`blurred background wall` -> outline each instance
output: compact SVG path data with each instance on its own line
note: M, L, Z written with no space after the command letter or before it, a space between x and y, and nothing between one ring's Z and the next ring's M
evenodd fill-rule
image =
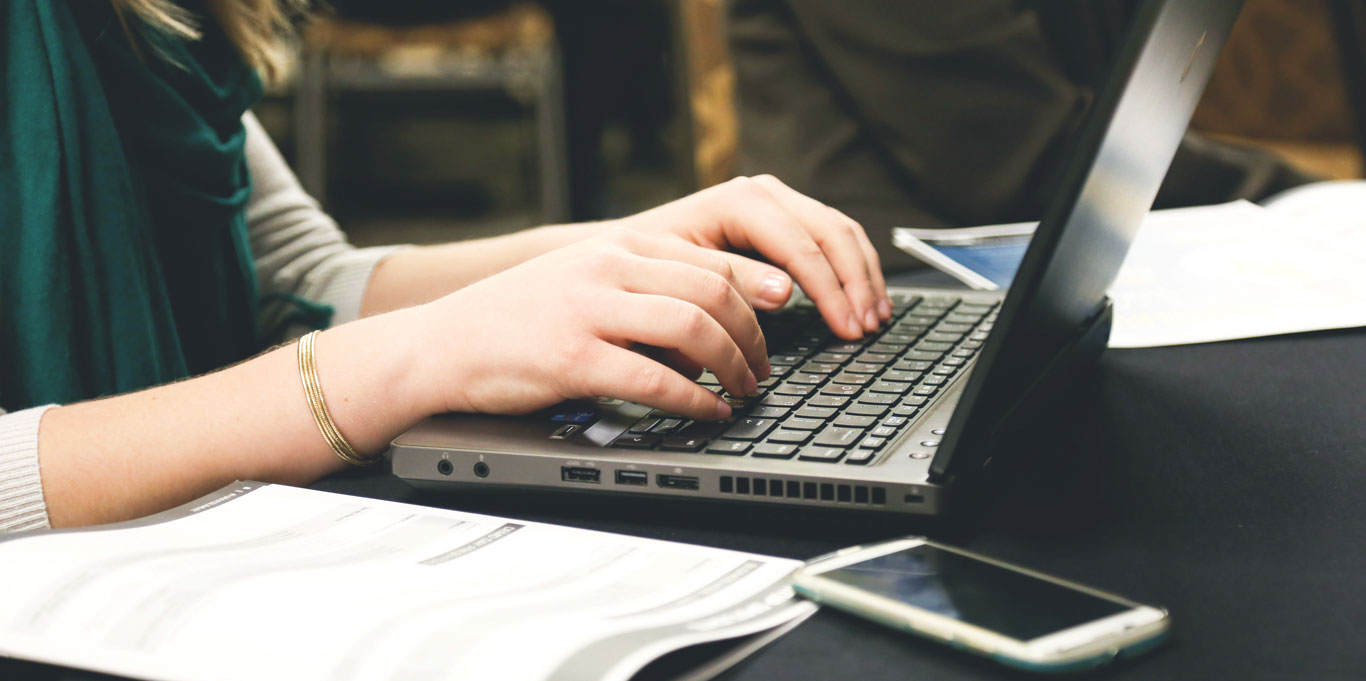
M727 9L724 0L463 0L435 4L426 0L333 0L306 32L303 53L288 84L272 92L256 111L303 180L358 244L443 241L484 236L551 222L608 218L633 213L733 176L738 144L735 79L726 40ZM1194 127L1215 137L1272 149L1316 177L1360 177L1359 130L1362 66L1360 0L1250 0L1195 118Z

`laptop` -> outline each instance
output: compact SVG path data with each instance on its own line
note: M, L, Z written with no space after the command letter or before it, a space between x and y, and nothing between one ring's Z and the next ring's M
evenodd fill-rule
M565 403L530 416L445 415L426 420L392 441L392 472L415 487L453 490L472 487L542 489L925 514L943 514L982 471L1010 453L1012 433L1073 390L1075 372L1101 354L1108 338L1111 308L1106 292L1153 200L1242 4L1241 0L1149 0L1140 7L1111 74L1079 130L1057 192L1046 211L1008 292L892 288L893 319L859 342L847 342L831 335L808 300L761 318L774 370L756 398L733 399L734 415L726 422L693 422L640 405L605 399ZM721 392L714 378L704 373L699 382Z

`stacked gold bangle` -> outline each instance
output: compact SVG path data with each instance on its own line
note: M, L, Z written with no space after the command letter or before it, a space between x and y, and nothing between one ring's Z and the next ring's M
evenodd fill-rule
M298 344L298 364L302 383L315 423L330 447L338 457L347 463L356 466L365 466L376 462L379 457L362 457L341 434L331 416L324 399L317 371L315 352L315 344L318 331L312 331L301 338Z

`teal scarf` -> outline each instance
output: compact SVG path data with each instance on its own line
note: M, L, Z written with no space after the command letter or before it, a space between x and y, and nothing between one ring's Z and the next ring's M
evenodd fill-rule
M203 41L177 41L142 27L134 49L106 0L4 0L0 9L0 279L0 407L11 410L49 402L63 403L135 390L215 369L250 356L257 350L255 277L243 212L251 188L244 155L243 114L260 94L260 81L214 24L205 20Z

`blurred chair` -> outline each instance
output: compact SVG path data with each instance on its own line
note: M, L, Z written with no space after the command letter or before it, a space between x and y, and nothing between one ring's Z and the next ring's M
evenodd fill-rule
M519 2L487 16L405 26L384 25L323 15L306 30L297 77L295 115L297 168L303 187L324 203L327 180L327 114L330 94L343 92L501 91L534 109L537 132L539 191L543 219L548 223L564 221L568 213L568 186L563 92L559 52L550 18L539 6Z

